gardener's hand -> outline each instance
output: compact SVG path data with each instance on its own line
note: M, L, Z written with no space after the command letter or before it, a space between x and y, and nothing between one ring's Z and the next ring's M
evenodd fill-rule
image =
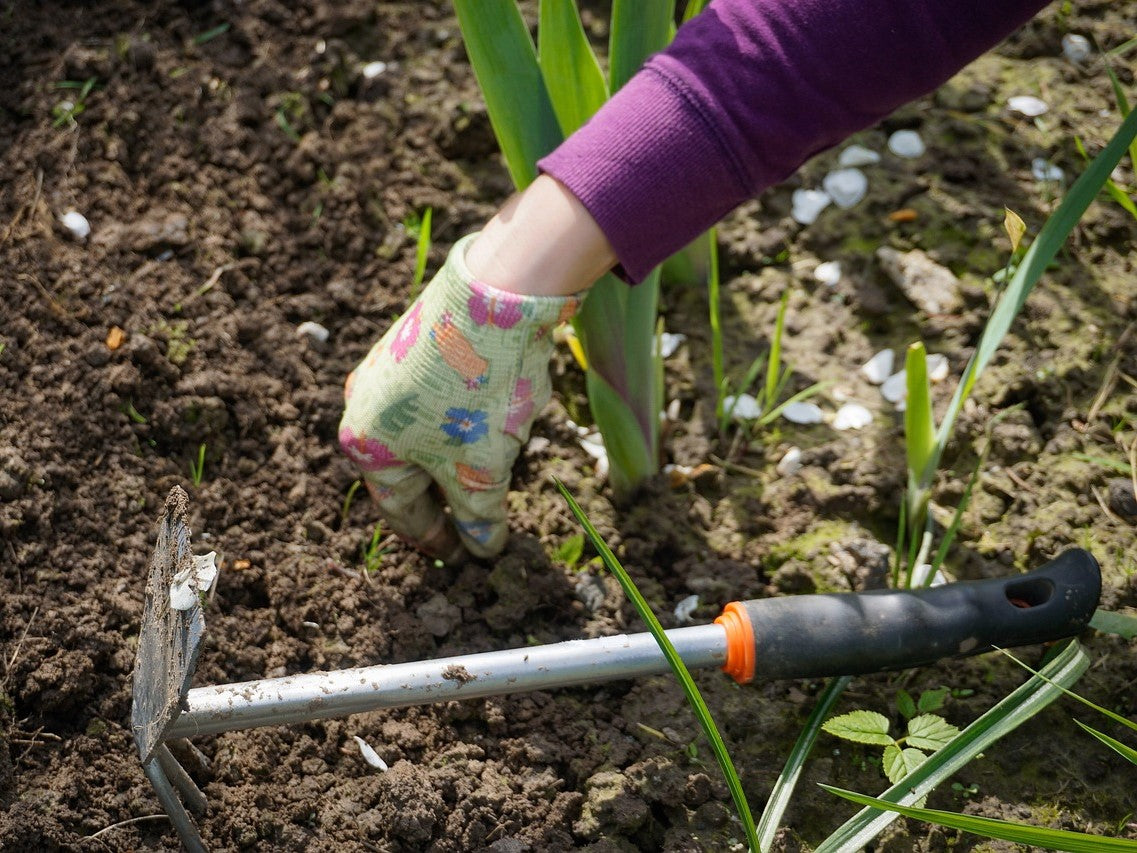
M573 316L581 299L577 296L529 296L499 290L473 279L464 260L472 236L455 244L444 267L349 377L345 387L346 406L338 436L343 450L357 463L384 516L401 537L431 555L452 563L463 555L462 544L476 556L491 556L503 549L507 536L505 503L512 463L528 437L532 421L551 394L548 372L553 327ZM436 495L449 504L457 537Z

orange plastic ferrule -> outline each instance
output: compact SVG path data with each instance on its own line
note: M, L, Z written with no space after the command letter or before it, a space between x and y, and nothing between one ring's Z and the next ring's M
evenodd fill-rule
M727 604L720 616L715 619L715 623L723 626L726 632L726 660L721 669L741 684L752 682L755 674L755 638L751 622L745 607L741 602L735 601Z

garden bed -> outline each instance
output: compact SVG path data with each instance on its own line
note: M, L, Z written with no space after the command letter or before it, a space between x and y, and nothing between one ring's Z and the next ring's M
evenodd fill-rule
M396 542L364 569L377 515L363 496L344 505L357 474L335 447L343 378L405 306L415 259L414 218L433 207L432 271L453 242L485 220L510 190L450 9L436 3L112 3L7 8L0 43L0 281L0 848L13 850L166 848L177 840L164 817L105 828L162 811L139 767L129 728L130 679L156 517L171 486L187 486L195 543L223 558L197 685L435 657L640 629L615 582L562 546L579 532L550 477L566 482L666 623L679 600L698 593L695 621L709 620L731 599L879 585L905 482L901 418L857 369L877 351L922 337L958 377L981 331L1010 247L1001 225L1006 204L1036 233L1064 188L1031 175L1035 157L1063 168L1067 183L1083 168L1073 137L1096 153L1119 123L1108 79L1094 59L1079 69L1061 55L1064 33L1093 35L1110 48L1129 34L1119 4L1052 5L998 51L856 140L880 152L894 129L919 130L929 153L870 166L867 199L802 227L789 217L793 189L818 185L837 159L831 151L732 216L721 230L728 367L736 377L768 346L781 293L791 288L785 348L796 386L832 382L816 401L829 413L845 398L865 403L874 422L855 432L778 422L741 441L716 434L705 290L664 286L665 325L688 338L667 361L667 399L679 402L666 442L667 462L714 468L676 487L663 475L628 506L616 506L569 422L588 422L581 375L566 350L554 358L555 392L514 472L511 545L498 560L442 569ZM441 705L197 739L212 768L198 778L211 804L199 827L213 850L725 850L742 839L720 773L675 682L661 678ZM1136 221L1102 196L1037 289L962 416L932 500L951 513L990 433L990 450L947 567L959 579L997 576L1036 566L1070 546L1090 547L1104 567L1104 607L1137 606L1134 526L1112 468L1137 430L1137 348ZM1080 732L1062 702L1022 726L930 799L930 806L1132 838L1132 768ZM758 811L823 684L816 681L737 686L716 672L697 676ZM955 689L943 715L962 727L1014 689L1025 673L997 655L856 680L839 705L896 714L896 690ZM817 843L855 810L815 787L818 781L873 794L887 787L875 755L823 735L786 817L782 849ZM920 311L882 270L876 249L923 250L958 278L961 310L936 316ZM1133 643L1090 633L1091 666L1078 691L1131 718L1137 702ZM900 819L880 841L878 850L1007 849ZM1051 108L1035 122L1007 110L1008 96L1040 95ZM366 739L391 768L380 774L362 760L352 735ZM84 214L93 231L77 240L59 222L69 209ZM835 259L843 265L837 284L818 283L814 268ZM787 475L775 467L795 445L803 464ZM296 330L309 320L331 332L326 343ZM1132 98L1131 54L1117 67ZM587 23L600 39L606 16L595 11ZM935 385L941 408L954 384ZM190 473L205 447L199 485Z

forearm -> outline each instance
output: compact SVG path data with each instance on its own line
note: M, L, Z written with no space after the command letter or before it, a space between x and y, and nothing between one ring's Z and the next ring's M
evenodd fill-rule
M564 296L584 290L616 264L616 256L607 238L594 219L574 195L552 177L541 176L522 193L514 195L484 228L466 254L466 266L475 277L497 288L521 294L539 296Z
M872 125L904 103L934 89L970 61L999 42L1045 4L1042 0L714 0L706 11L681 28L672 46L656 56L583 127L538 165L571 190L604 233L630 278L637 280L740 203L785 178L811 156Z

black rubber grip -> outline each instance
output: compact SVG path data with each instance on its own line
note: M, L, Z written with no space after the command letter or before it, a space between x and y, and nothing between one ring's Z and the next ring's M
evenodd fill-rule
M1086 627L1098 604L1101 586L1100 566L1086 550L1073 549L1030 573L1009 578L957 583L915 590L883 590L862 593L799 595L744 602L756 638L755 678L773 679L852 675L920 666L946 658L982 653L993 646L1012 647L1051 641L1075 635Z

